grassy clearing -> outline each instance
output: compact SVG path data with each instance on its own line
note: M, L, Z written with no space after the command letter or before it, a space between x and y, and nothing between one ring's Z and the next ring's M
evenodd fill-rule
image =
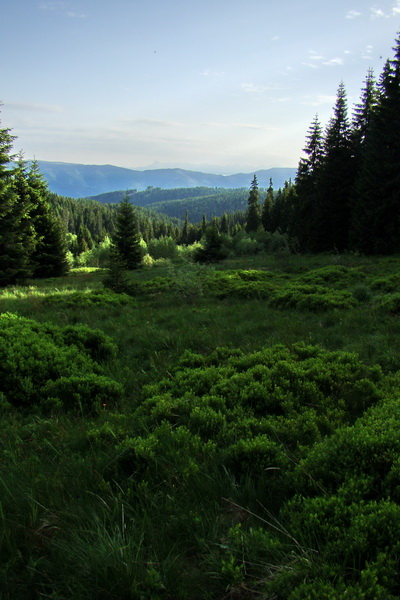
M228 260L214 268L167 264L132 273L138 294L124 297L102 289L103 270L82 268L61 279L36 281L27 286L8 288L0 292L0 313L10 312L44 325L35 329L38 366L32 372L34 386L18 381L20 401L29 388L36 407L18 406L11 385L0 394L1 425L0 438L0 598L6 600L33 599L172 598L305 600L309 598L398 598L396 532L398 466L400 457L395 430L400 363L400 329L397 306L400 258L369 258L353 256L258 256ZM104 378L101 394L112 394L113 384L121 396L116 403L99 401L97 409L86 414L71 408L78 389L77 403L94 394L92 371ZM80 325L101 331L101 348L116 344L116 353L88 356L90 336ZM53 355L59 354L61 383L54 380L45 340L52 330ZM352 440L354 457L359 450L370 468L367 474L346 458L345 440ZM13 363L30 374L19 350ZM11 347L0 336L3 363ZM69 356L83 363L86 372L79 374ZM328 470L334 471L337 487L330 489ZM382 426L393 432L383 438L377 434ZM40 352L45 353L49 371L46 375ZM334 532L351 532L341 542ZM20 332L32 326L20 319ZM277 368L268 366L269 351ZM324 376L330 363L334 374ZM393 523L392 532L381 523ZM298 398L306 399L299 411Z

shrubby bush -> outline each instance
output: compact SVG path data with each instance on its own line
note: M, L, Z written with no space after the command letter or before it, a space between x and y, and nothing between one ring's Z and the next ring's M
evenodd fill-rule
M270 302L271 306L277 308L289 308L299 310L307 310L315 312L337 309L347 309L353 307L356 303L355 299L350 292L343 290L337 290L313 284L291 283L285 286L275 293Z
M77 291L69 293L65 292L53 293L46 296L43 303L77 309L88 308L96 306L122 306L132 302L132 300L130 296L124 293L115 293L110 290L102 289L96 290Z
M357 268L351 268L341 265L332 265L312 270L303 275L298 278L299 282L311 285L331 285L340 289L347 287L352 284L364 281L366 277L364 272Z
M381 299L378 303L378 308L392 315L396 315L400 314L400 293L390 293Z
M253 472L260 476L269 475L269 483L280 496L288 481L288 477L294 466L294 457L300 458L305 450L344 424L353 422L365 409L378 401L381 396L379 385L383 374L378 367L366 367L353 354L325 351L320 348L298 344L291 350L279 345L249 355L236 350L219 349L207 356L186 352L170 377L145 388L143 401L134 414L135 436L145 439L149 437L158 444L158 428L167 423L174 428L185 427L190 434L197 436L205 443L211 442L218 451L218 460L238 475ZM191 453L192 460L203 462L204 457Z
M159 238L150 240L147 245L149 253L153 259L158 259L162 258L167 259L174 259L178 258L179 253L177 245L175 241L172 237L168 236L162 236Z
M46 323L41 323L11 314L2 314L0 318L0 392L9 403L15 406L30 409L35 406L42 406L43 410L50 410L54 408L78 408L84 405L94 411L100 409L100 404L96 405L97 400L104 392L104 397L110 398L110 388L115 391L114 400L121 398L121 388L117 383L102 375L103 369L100 362L114 357L117 349L114 343L99 330L93 330L83 325L59 327ZM73 401L78 398L72 392L73 380L79 390L79 405ZM67 384L65 378L69 379L68 387L69 393L65 392ZM86 385L77 384L79 380Z

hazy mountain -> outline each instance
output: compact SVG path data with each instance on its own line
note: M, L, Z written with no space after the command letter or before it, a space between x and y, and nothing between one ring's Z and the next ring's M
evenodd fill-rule
M176 168L143 170L144 171L134 170L108 165L88 165L69 163L42 161L38 161L40 169L49 186L51 191L60 195L75 198L92 196L118 190L135 189L139 191L144 190L151 186L167 189L205 186L215 188L249 188L253 177L254 173L239 173L231 175L220 175ZM296 172L295 168L270 168L272 169L254 171L256 172L260 187L268 187L270 178L272 178L275 189L283 186L284 182L290 178L294 179Z

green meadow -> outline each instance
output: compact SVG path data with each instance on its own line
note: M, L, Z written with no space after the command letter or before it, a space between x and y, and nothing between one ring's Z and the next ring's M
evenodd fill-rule
M291 255L278 253L228 259L213 267L189 262L155 261L154 266L130 272L129 293L118 294L103 287L104 269L80 268L61 278L33 280L24 286L10 286L0 291L0 598L4 600L141 599L392 600L399 598L400 522L400 376L400 257L371 258L349 254Z

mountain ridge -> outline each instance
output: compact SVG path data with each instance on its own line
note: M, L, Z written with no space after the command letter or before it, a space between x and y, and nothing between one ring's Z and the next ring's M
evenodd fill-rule
M267 187L271 177L275 189L282 187L285 181L295 177L296 169L287 167L277 167L255 171L250 173L239 173L228 175L221 175L177 168L172 168L137 170L111 165L88 165L77 163L54 162L38 160L39 167L51 191L60 195L75 198L84 198L115 191L128 189L140 191L145 190L149 187L156 187L164 189L198 187L202 186L214 188L249 188L254 174L257 175L260 187Z

